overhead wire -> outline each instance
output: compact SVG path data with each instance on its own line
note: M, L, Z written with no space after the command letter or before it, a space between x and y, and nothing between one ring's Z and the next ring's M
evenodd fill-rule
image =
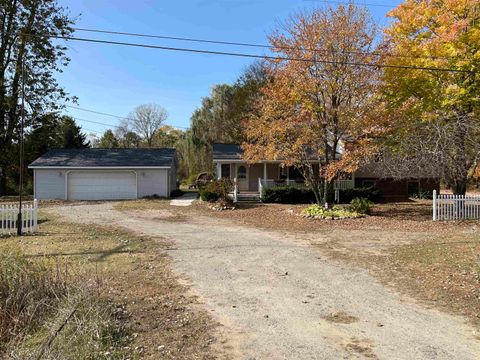
M116 35L134 37L159 39L209 44L237 46L275 50L294 50L321 53L329 55L337 54L352 54L369 56L368 55L380 57L381 56L401 58L426 59L453 59L453 57L437 56L421 56L407 55L393 54L386 52L365 51L343 50L334 51L332 50L312 48L308 48L289 46L276 46L257 43L241 42L216 40L200 38L184 37L160 35L149 34L134 32L117 31L111 30L74 27L74 31L102 34Z
M294 61L311 63L353 66L359 66L381 68L390 68L410 70L435 71L444 72L469 73L477 73L475 71L453 68L447 68L424 66L394 65L375 63L367 63L351 61L340 61L306 58L298 58L278 56L262 55L234 52L217 51L209 50L187 48L173 47L155 45L117 41L105 40L86 38L82 38L70 36L65 36L51 35L50 37L59 39L93 43L126 46L162 50L184 52L217 55L240 57L250 58L265 59L277 61Z
M101 115L107 116L123 120L128 120L135 121L135 119L127 117L124 117L108 113L98 111L70 105L65 104L64 106L68 107L69 108ZM120 125L116 125L90 120L83 119L81 118L76 118L79 120L106 126L116 127L117 128L121 127ZM170 126L174 128L185 129L190 129L187 127L185 127L168 124L164 124L167 126ZM75 119L75 116L71 116L74 117Z

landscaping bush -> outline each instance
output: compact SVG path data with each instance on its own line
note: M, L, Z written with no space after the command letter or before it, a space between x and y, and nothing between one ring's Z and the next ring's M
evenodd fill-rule
M412 194L411 197L415 199L424 199L431 200L433 199L433 195L432 192L428 191L419 190L418 193Z
M199 193L201 200L209 202L214 202L220 200L225 201L229 201L229 194L233 189L233 185L230 179L219 179L221 180L216 180L207 183L199 189Z
M277 186L275 187L267 188L263 190L261 198L262 202L267 203L299 204L311 203L316 202L314 194L310 189L299 188L292 186Z
M347 218L354 218L361 217L362 214L343 207L337 206L332 207L334 208L329 209L325 209L324 207L317 204L313 204L303 210L302 214L306 216L311 217L326 219Z
M340 203L345 204L350 204L353 199L358 198L365 198L373 202L377 202L380 197L380 192L374 185L369 187L362 187L350 189L341 190L339 191Z
M362 214L371 214L372 209L373 205L373 202L366 198L356 198L351 201L349 208L351 211L356 212Z
M316 203L316 200L314 194L310 189L298 188L294 186L277 186L265 189L264 188L261 199L263 203L300 204ZM380 197L380 192L377 188L373 187L364 187L342 190L339 191L340 203L344 204L348 204L355 198L365 198L375 203Z

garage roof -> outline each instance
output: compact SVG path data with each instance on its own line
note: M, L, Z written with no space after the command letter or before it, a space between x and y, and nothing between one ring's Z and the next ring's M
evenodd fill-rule
M123 168L128 167L134 168L149 167L170 167L174 164L176 156L176 150L173 148L145 148L111 149L86 148L88 149L52 149L31 163L28 168L49 167L95 168L98 167L119 167Z

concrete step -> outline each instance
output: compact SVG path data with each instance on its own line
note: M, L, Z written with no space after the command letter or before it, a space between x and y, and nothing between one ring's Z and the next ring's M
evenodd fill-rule
M238 193L237 196L237 202L260 202L260 198L259 194L255 193Z

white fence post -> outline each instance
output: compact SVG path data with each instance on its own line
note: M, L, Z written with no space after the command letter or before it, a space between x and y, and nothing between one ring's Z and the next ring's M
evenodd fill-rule
M433 190L433 221L436 221L437 219L437 191L435 190Z
M33 231L36 232L38 228L38 200L36 199L34 199L34 201L33 208L34 206L33 213Z
M237 178L234 178L234 198L233 200L235 204L237 201L237 193L238 191Z

